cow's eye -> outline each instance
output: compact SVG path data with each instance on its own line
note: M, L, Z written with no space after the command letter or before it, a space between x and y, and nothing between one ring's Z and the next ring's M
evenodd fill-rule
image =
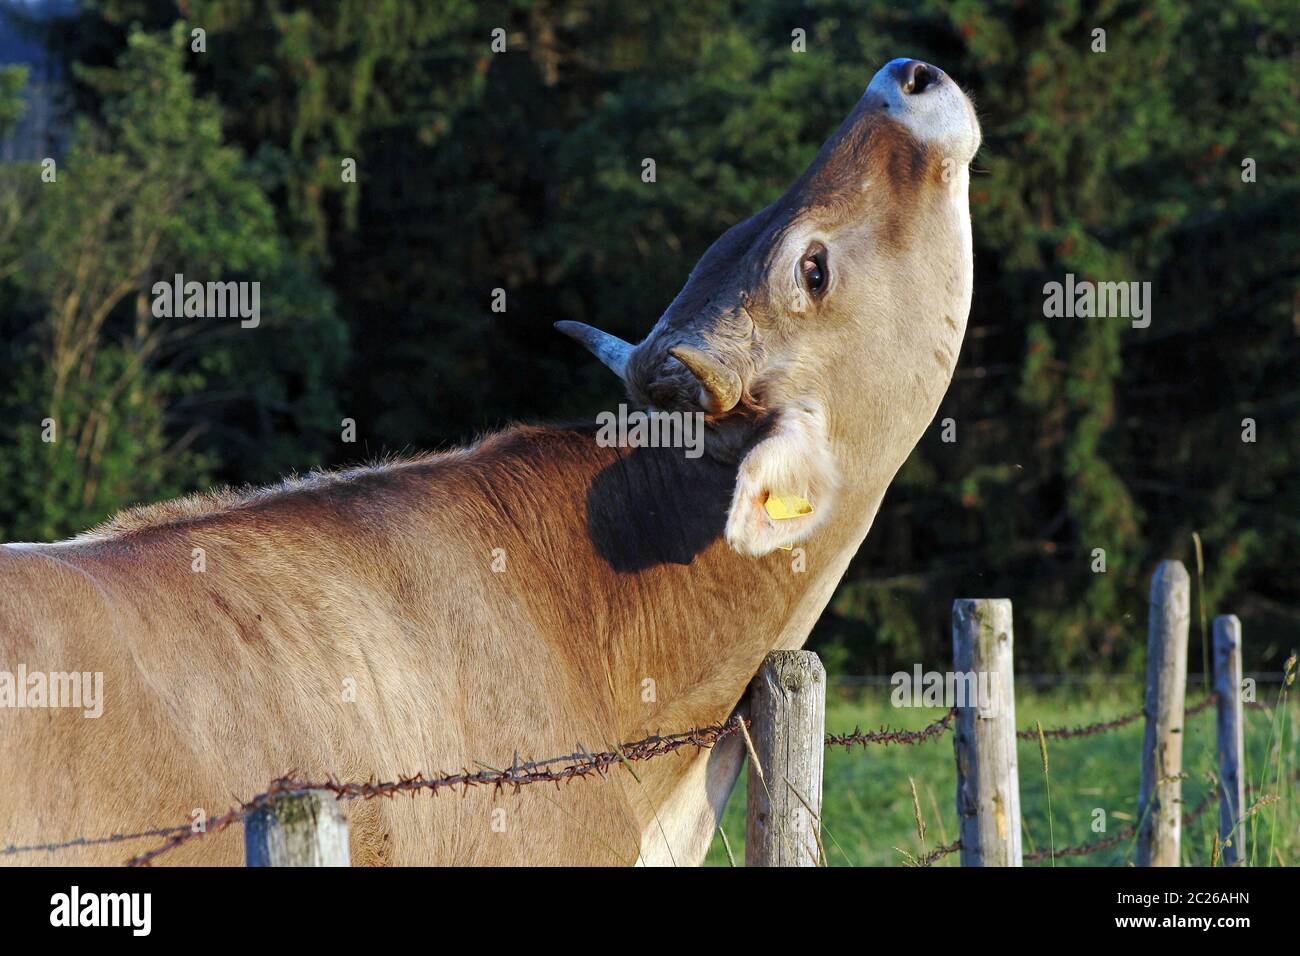
M819 296L827 286L829 278L825 248L819 244L814 244L804 255L801 261L800 269L803 280L809 292L815 296Z

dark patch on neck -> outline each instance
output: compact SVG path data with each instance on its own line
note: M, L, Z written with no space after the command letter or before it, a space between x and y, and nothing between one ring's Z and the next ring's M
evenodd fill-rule
M661 564L690 565L694 558L722 537L736 477L736 465L724 465L705 457L688 460L680 448L635 448L599 471L592 480L586 496L586 528L596 554L620 574L636 573Z

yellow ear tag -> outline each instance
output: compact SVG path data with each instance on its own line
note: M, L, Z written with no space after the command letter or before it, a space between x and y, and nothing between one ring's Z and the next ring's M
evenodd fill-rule
M808 500L799 496L787 496L779 497L770 495L764 503L764 507L769 517L774 520L784 520L804 516L812 513L814 509Z

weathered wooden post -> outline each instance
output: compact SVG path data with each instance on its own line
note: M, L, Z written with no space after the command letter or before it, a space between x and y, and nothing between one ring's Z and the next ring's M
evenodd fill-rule
M957 766L957 805L962 866L1022 866L1022 843L1014 696L1012 603L1005 599L961 599L953 604L953 650L956 685L965 699L957 699L954 742Z
M753 752L750 756L747 783L747 821L745 858L747 866L817 866L821 860L820 841L824 743L826 673L817 655L808 650L770 652L751 685L750 700Z
M330 867L350 865L347 823L333 794L322 790L309 790L277 796L245 818L246 865L250 867Z
M1182 748L1190 607L1190 580L1182 562L1166 560L1159 565L1153 577L1150 596L1147 673L1144 711L1146 720L1138 812L1140 818L1135 859L1138 866L1177 866L1180 862Z
M1244 742L1243 709L1241 693L1242 674L1241 651L1241 623L1235 615L1221 615L1213 620L1214 678L1217 712L1217 747L1220 771L1219 835L1222 846L1222 863L1227 866L1240 864L1243 859L1241 848L1244 833L1237 829L1244 805L1244 777L1243 770Z

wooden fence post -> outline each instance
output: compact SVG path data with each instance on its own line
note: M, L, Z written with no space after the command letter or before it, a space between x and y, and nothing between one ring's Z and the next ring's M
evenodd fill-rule
M1012 602L1005 599L961 599L953 604L953 654L958 686L976 690L977 697L958 701L954 739L957 767L957 804L962 866L1022 866L1022 844L1014 695ZM962 675L972 675L963 685Z
M745 861L747 866L817 866L824 856L820 846L820 823L822 800L826 675L818 656L809 650L770 652L752 683L750 701L753 751L750 755L747 783L747 819Z
M1222 864L1228 866L1239 864L1243 858L1241 846L1245 834L1237 828L1244 805L1244 780L1243 776L1244 734L1241 688L1242 679L1241 624L1235 614L1215 617L1213 625L1214 667L1214 688L1217 699L1217 744L1220 772L1220 796L1219 833L1222 846Z
M250 867L333 867L350 865L347 823L333 794L322 790L310 790L278 796L245 818L246 865Z
M1150 598L1147 671L1144 711L1146 720L1138 812L1140 818L1135 860L1138 866L1178 866L1180 862L1182 745L1184 733L1186 668L1190 611L1190 579L1181 561L1164 561L1159 565L1152 579Z

